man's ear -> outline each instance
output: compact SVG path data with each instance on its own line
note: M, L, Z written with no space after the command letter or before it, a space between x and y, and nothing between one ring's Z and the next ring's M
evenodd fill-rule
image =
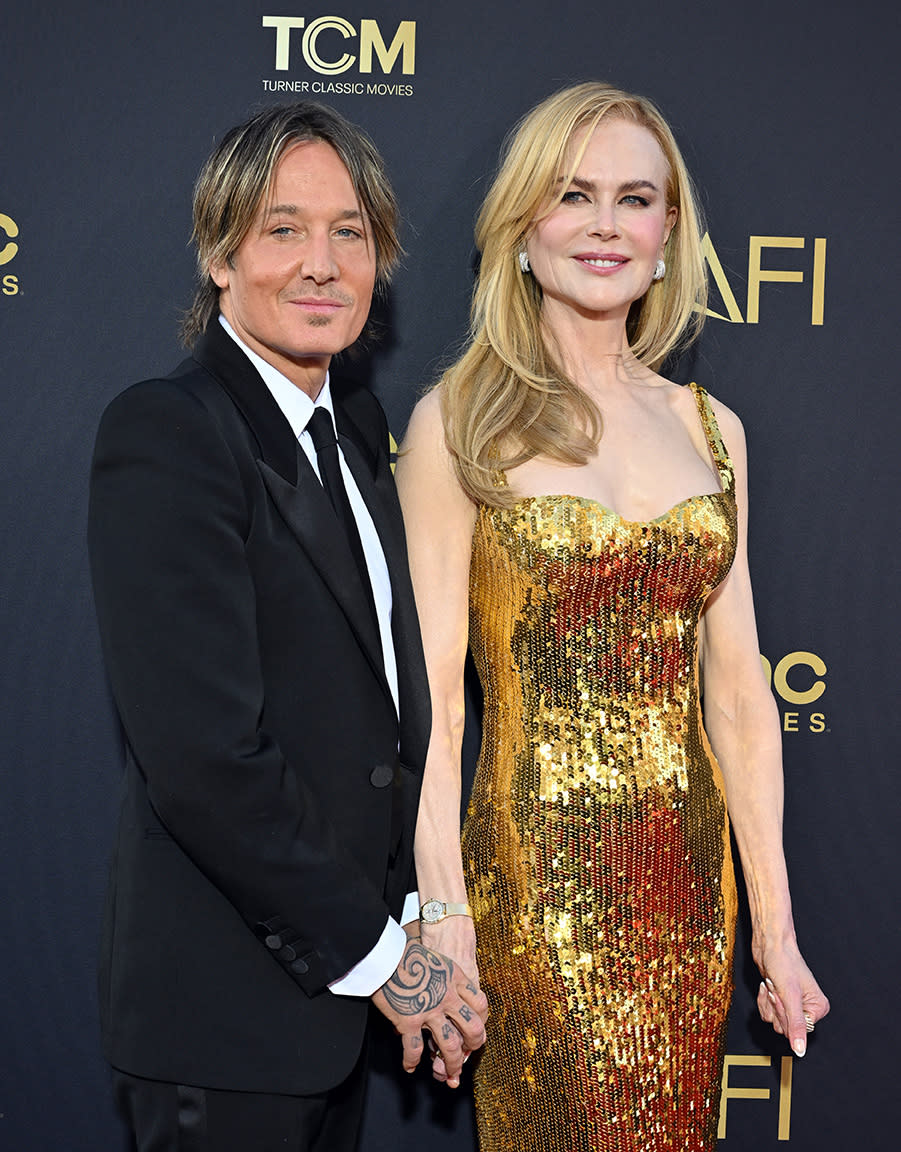
M231 261L227 259L223 261L215 261L211 262L208 269L208 273L210 277L220 290L228 288L229 284L229 270L232 266Z

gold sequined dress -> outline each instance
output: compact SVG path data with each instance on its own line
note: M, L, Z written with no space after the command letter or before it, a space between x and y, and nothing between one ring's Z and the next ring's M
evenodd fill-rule
M565 495L522 498L511 510L481 506L474 533L470 596L470 638L484 693L483 744L463 834L464 866L476 923L480 974L490 1003L488 1042L475 1073L480 1152L706 1152L715 1146L720 1077L729 1002L736 898L721 774L703 730L699 696L698 626L705 600L730 570L737 538L732 468L704 389L691 385L723 491L686 499L652 522L629 522L590 499Z

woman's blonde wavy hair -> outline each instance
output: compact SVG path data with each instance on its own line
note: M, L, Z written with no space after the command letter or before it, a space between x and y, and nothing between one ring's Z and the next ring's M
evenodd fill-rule
M565 375L543 336L540 321L542 291L532 275L521 273L518 256L535 222L558 205L578 167L592 131L603 118L627 119L648 129L658 141L668 165L666 203L677 207L679 215L665 246L666 275L633 304L626 323L630 349L640 362L655 371L667 356L687 346L701 328L706 300L706 280L701 249L700 214L691 179L669 126L652 102L597 81L561 89L526 114L507 139L497 174L478 215L475 237L482 258L471 310L470 342L462 356L445 372L439 383L446 440L462 487L476 502L508 507L516 499L503 482L503 472L540 454L566 464L584 464L596 450L602 430L601 414L589 396ZM578 152L567 157L573 135L587 127Z

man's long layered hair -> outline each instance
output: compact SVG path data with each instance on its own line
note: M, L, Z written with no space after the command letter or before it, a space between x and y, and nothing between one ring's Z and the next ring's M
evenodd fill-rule
M183 320L181 334L184 344L190 348L218 312L220 290L209 273L213 265L229 262L268 201L279 161L290 147L299 143L322 140L334 149L347 169L376 252L376 289L384 291L402 251L398 238L398 207L381 156L367 135L332 109L311 101L288 105L269 107L230 131L222 139L202 168L194 188L192 241L196 245L198 285L193 302Z

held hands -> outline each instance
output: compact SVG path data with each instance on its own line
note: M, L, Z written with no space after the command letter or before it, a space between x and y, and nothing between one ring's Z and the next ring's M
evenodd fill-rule
M476 936L472 917L463 915L450 915L438 923L421 925L421 933L424 944L434 951L455 958L458 966L466 974L472 987L477 990L480 986L476 956ZM449 1077L441 1052L431 1039L429 1045L432 1064L433 1077L440 1082L447 1082ZM465 1049L464 1060L468 1057L469 1051ZM487 1005L483 1019L487 1018Z
M485 1041L484 1020L487 1016L487 1000L474 981L448 957L429 949L419 939L409 938L401 960L392 976L373 997L374 1004L391 1022L402 1037L404 1069L411 1073L418 1064L423 1052L423 1029L428 1031L444 1065L448 1086L457 1088L463 1063L469 1052L480 1047Z
M792 943L784 946L762 950L757 963L763 978L758 991L757 1002L761 1018L772 1025L776 1032L786 1036L796 1056L802 1057L806 1054L808 1034L813 1032L817 1022L827 1015L830 1009L830 1004L803 959L796 944Z

